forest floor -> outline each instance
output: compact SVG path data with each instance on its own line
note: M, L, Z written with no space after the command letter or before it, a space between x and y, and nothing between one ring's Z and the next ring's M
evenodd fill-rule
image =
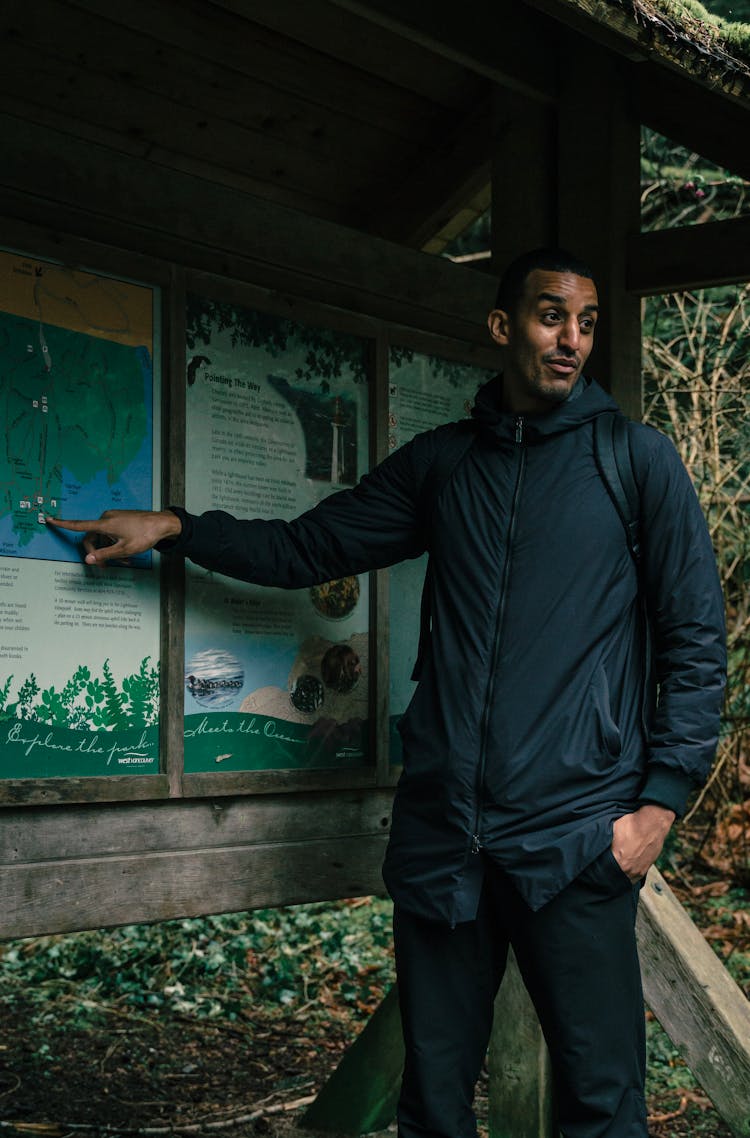
M389 904L381 899L369 899L187 920L9 942L0 947L0 1129L8 1134L60 1138L79 1135L216 1135L231 1138L308 1138L316 1132L299 1129L305 1110L393 981ZM703 847L700 859L688 862L675 843L662 858L662 871L746 993L750 993L750 892L742 874ZM648 1013L649 1053L648 1099L650 1132L656 1138L729 1138L730 1134L657 1021ZM486 1129L486 1079L480 1080L476 1105L481 1131Z

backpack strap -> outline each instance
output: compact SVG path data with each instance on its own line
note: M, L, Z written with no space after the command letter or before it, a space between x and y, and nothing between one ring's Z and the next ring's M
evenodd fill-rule
M417 514L428 539L431 532L433 516L440 494L451 478L456 468L476 439L476 422L470 418L454 422L452 433L434 457L426 473L417 502Z
M608 412L596 417L593 427L594 456L601 476L624 527L629 550L637 567L640 567L641 555L640 494L633 467L628 421L620 412Z
M429 542L434 514L440 494L451 478L455 470L476 439L476 425L473 419L456 421L452 434L434 457L428 469L417 500L417 515ZM426 570L420 605L420 629L417 656L411 678L416 681L421 673L431 628L432 580L433 576L432 563L429 558Z

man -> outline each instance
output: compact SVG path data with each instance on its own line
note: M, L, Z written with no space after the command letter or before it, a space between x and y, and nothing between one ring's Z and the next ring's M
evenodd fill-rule
M631 424L631 444L641 503L643 564L637 569L593 454L593 421L616 406L601 388L581 375L594 340L599 301L590 270L560 250L537 250L510 265L489 318L490 335L504 351L504 371L479 392L475 407L476 439L440 490L429 523L420 515L420 487L454 429L450 425L418 436L360 481L294 521L238 521L217 510L196 518L177 508L156 513L107 512L99 522L57 523L89 532L87 562L98 565L160 544L205 566L253 582L295 587L387 565L431 549L431 625L417 691L400 725L405 755L383 875L395 903L396 960L407 1056L398 1116L402 1138L470 1138L476 1132L471 1099L490 1033L493 1002L511 942L551 1050L560 1131L567 1138L646 1138L644 1018L634 928L638 889L692 787L705 778L714 753L724 676L722 603L710 541L692 486L669 440L646 426ZM648 605L658 702L647 666L643 597ZM115 543L96 550L95 534Z

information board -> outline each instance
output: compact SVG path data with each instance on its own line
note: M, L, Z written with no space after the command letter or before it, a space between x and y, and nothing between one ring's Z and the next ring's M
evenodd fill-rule
M390 352L389 371L389 446L392 450L408 442L418 433L470 415L476 393L480 386L491 378L492 372L393 345ZM420 601L427 560L427 555L392 567L389 574L390 594L390 760L396 764L402 762L402 746L397 724L406 709L416 686L411 677L418 648Z
M0 390L6 434L0 454L0 778L61 777L155 773L158 769L159 645L159 586L151 556L143 556L127 566L97 569L83 565L80 536L46 527L44 517L91 518L107 507L151 509L157 506L154 471L159 469L158 381L153 360L158 359L157 290L140 284L79 270L12 252L0 252Z
M365 342L358 337L297 323L274 315L190 294L187 309L187 370L186 501L192 513L221 508L239 517L292 519L332 492L353 485L368 468L368 392ZM255 587L188 565L185 642L185 772L351 766L368 762L369 605L367 576L353 577L300 590Z

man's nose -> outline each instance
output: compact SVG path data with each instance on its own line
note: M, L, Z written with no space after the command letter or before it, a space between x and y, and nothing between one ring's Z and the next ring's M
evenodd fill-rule
M580 329L577 320L569 320L560 326L559 341L559 346L569 351L578 351L580 344Z

